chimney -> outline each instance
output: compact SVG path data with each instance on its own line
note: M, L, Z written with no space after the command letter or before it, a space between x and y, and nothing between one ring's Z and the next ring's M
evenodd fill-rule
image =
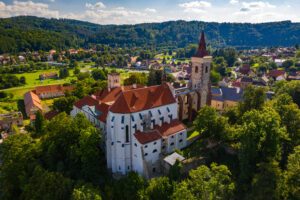
M133 88L136 89L137 89L137 84L133 84Z

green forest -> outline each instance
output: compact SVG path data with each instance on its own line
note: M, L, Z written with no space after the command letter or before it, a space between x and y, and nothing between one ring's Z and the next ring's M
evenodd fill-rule
M293 23L290 21L254 24L246 23L219 23L195 21L172 21L160 23L148 23L133 25L101 25L80 21L64 19L49 19L34 17L24 16L10 18L0 19L0 54L5 53L15 53L28 50L32 51L56 49L61 50L69 48L86 48L94 46L96 44L105 44L114 47L144 47L148 48L157 47L162 47L181 48L191 44L196 44L199 40L201 30L204 25L208 44L215 48L225 47L246 48L252 48L262 46L292 46L300 42L300 23Z

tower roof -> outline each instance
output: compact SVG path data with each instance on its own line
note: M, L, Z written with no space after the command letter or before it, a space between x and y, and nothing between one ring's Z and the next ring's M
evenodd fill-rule
M209 55L206 50L206 44L205 39L204 30L202 30L201 38L200 40L198 49L196 53L193 57L198 57L202 58Z

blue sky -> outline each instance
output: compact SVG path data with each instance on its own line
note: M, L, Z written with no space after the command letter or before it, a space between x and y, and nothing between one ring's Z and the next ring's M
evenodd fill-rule
M159 22L173 20L199 20L211 22L250 22L254 23L275 21L290 20L294 22L300 22L300 0L272 0L268 1L256 0L169 0L78 0L17 0L13 1L9 0L0 0L0 18L24 15L30 15L51 18L68 18L86 21L101 24L133 24L147 22Z

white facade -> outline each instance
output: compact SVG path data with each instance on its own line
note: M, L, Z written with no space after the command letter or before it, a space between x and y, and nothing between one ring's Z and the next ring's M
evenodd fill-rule
M139 112L127 114L113 113L109 111L107 118L107 127L106 148L107 164L113 173L118 173L125 174L129 171L133 170L139 172L140 174L144 174L144 161L154 163L159 160L159 155L162 151L162 140L167 140L166 154L177 148L182 148L186 146L186 129L177 134L173 134L165 139L160 139L150 142L146 144L142 144L135 138L134 133L138 130L142 132L145 131L143 125L145 116L151 116L151 130L155 125L162 126L162 117L164 122L170 123L170 121L177 118L177 103L173 104L167 105Z
M74 116L78 113L84 113L87 119L92 122L95 126L99 128L101 133L105 139L105 146L107 163L107 167L114 173L119 173L123 175L130 171L135 171L147 178L151 177L150 173L160 171L160 163L159 158L161 153L165 154L171 152L176 149L180 149L186 146L187 133L185 129L167 136L163 136L157 139L144 144L141 144L134 134L138 131L142 132L146 131L144 123L148 120L149 127L151 130L155 127L159 126L160 127L165 123L169 124L172 120L177 119L177 103L166 105L138 112L122 114L123 113L114 113L109 111L106 118L106 123L99 120L94 106L84 105L81 109L74 106L71 115Z

